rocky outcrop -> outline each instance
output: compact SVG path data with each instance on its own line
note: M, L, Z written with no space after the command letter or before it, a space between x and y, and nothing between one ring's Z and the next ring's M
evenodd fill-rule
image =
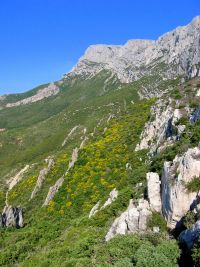
M52 201L55 195L58 191L59 189L62 185L64 181L64 178L62 177L59 179L58 179L56 183L54 184L56 185L51 186L49 189L47 196L43 205L43 206L47 206L50 202L51 201Z
M29 165L27 165L22 169L13 177L11 177L8 181L7 179L8 189L9 191L13 189L12 188L23 178L24 173L26 173L29 168Z
M7 103L6 106L8 108L15 107L23 105L29 104L40 101L41 100L48 97L53 96L59 93L60 90L58 86L57 86L53 83L42 89L38 90L36 94L32 96L21 100L14 103Z
M129 83L139 79L144 76L159 75L164 79L173 79L180 75L181 76L194 77L200 75L199 67L200 51L199 36L200 38L200 17L196 17L191 23L183 27L179 27L172 31L165 34L155 41L151 40L130 40L124 45L94 45L89 47L86 51L84 56L79 61L69 74L65 75L65 78L79 75L88 78L90 78L101 72L102 70L106 70L110 72L112 77L115 76L123 83ZM157 68L156 69L156 65L161 67Z
M161 184L162 182L162 211L167 223L170 228L174 228L177 226L181 219L186 213L196 202L197 194L199 192L189 193L187 190L185 185L189 182L195 177L200 177L200 147L196 147L190 149L181 156L176 156L173 162L165 162L163 172L162 179Z
M106 235L105 240L108 241L114 237L116 235L121 234L119 235L124 235L129 233L142 232L147 230L147 222L148 218L151 214L151 212L149 204L147 200L141 199L138 202L138 204L134 203L133 199L131 199L128 207L126 211L121 214L118 218L117 217Z
M62 144L62 147L65 146L68 141L73 135L75 132L79 127L79 125L78 125L74 127L73 127L70 131L66 138L65 139Z
M186 244L189 250L190 249L191 249L196 241L197 241L198 238L200 233L200 221L198 220L192 227L191 229L188 229L182 232L181 233L179 237L179 239L181 242Z
M157 173L149 172L151 173L147 173L147 189L148 199L150 206L151 210L153 210L157 212L161 212L161 195L160 184L161 184L159 176Z
M99 211L105 208L113 203L113 201L115 201L117 199L119 191L118 193L118 189L117 191L115 187L109 194L109 196L107 200L105 202L100 208L100 205L101 201L98 201L97 204L94 205L89 214L89 218L91 218L93 216Z
M45 160L48 165L47 167L41 170L37 179L37 181L35 186L31 194L30 200L35 197L35 196L39 191L47 175L50 170L54 165L54 160L50 157Z
M109 197L106 202L105 202L101 208L102 209L103 209L112 204L113 201L117 199L118 195L118 189L117 191L115 187L111 192L110 191Z
M152 155L161 150L165 148L166 146L171 145L178 139L185 128L186 127L181 125L177 126L176 124L178 120L183 116L182 112L178 109L174 109L171 104L172 99L169 99L169 103L160 98L156 103L156 104L152 106L151 111L151 117L150 121L146 123L143 131L140 137L141 141L137 145L135 149L137 151L144 149L150 149L150 154Z
M89 214L89 218L90 218L95 215L98 211L100 205L100 201L98 201L93 207L90 212Z
M14 208L11 206L5 206L3 212L0 217L0 227L14 227L19 228L23 227L23 213L22 208L18 207Z
M57 180L55 184L51 187L49 189L47 196L43 205L43 206L47 206L49 203L54 197L56 193L57 193L59 189L62 185L64 181L64 174L62 177ZM81 143L79 148L76 147L72 152L71 159L69 162L68 168L66 172L65 173L65 177L69 172L72 167L73 168L75 164L78 159L78 154L80 149L82 149L85 145L88 139L86 135Z
M91 210L89 214L89 218L91 218L93 216L99 211L106 208L106 207L111 205L113 202L114 201L117 199L119 193L117 189L115 187L110 193L108 198L104 204L100 207L101 201L98 201Z

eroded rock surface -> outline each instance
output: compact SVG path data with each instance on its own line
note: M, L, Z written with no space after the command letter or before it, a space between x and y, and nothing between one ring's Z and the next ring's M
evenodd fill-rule
M59 189L62 185L64 181L64 179L62 176L61 178L57 180L57 181L54 185L50 187L46 198L44 203L43 206L47 206L50 202L51 201L52 201L55 195L58 191Z
M173 162L165 162L164 167L162 179L162 211L168 224L169 228L175 228L182 218L186 213L195 203L197 196L198 192L190 193L187 190L185 185L189 182L195 177L200 177L200 147L196 147L190 149L181 156L180 157L176 156Z
M40 101L41 100L45 98L47 98L54 95L58 94L60 90L58 86L57 86L53 83L44 88L39 90L38 91L35 95L32 96L21 100L14 103L7 103L6 106L8 108L15 107L23 105L29 104Z
M135 150L138 151L144 149L150 149L150 154L154 154L159 151L165 148L166 146L171 145L178 139L185 128L186 127L181 125L177 126L176 124L178 120L182 117L182 112L178 109L174 109L171 104L171 98L168 103L162 99L161 99L156 102L156 104L152 106L151 111L151 117L150 121L146 123L143 131L140 137L141 141L137 145Z
M147 173L147 187L148 199L150 204L150 208L153 210L158 211L156 212L161 212L161 205L162 207L161 200L161 193L160 186L161 182L158 174L156 173L151 172Z
M200 17L196 17L191 23L185 26L176 28L176 29L163 35L157 40L130 40L124 45L93 45L88 48L83 56L69 74L66 74L65 77L72 77L79 75L88 78L92 77L104 70L111 72L111 77L115 76L123 83L129 83L139 79L144 76L159 75L164 79L172 79L180 75L191 77L199 76L200 74L199 68L200 50L199 38L200 36ZM150 94L144 87L143 94ZM160 66L160 68L155 68L155 64Z
M3 211L0 217L0 226L5 227L15 227L19 228L23 227L23 213L22 208L19 207L5 206Z
M35 196L39 191L47 175L50 170L54 165L54 160L51 158L47 158L46 161L47 164L48 162L48 166L40 171L39 176L38 176L36 184L31 194L30 200L31 199L35 197Z
M140 231L146 231L147 229L147 222L148 218L151 214L151 212L149 204L147 200L141 199L138 202L138 204L134 203L133 199L131 199L128 207L126 211L124 212L117 218L115 220L108 232L105 238L106 241L108 241L114 237L114 236L119 234L124 235L130 233L134 233Z

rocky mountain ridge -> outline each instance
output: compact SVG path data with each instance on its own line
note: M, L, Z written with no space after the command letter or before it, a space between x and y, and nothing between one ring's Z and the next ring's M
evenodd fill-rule
M200 17L198 16L189 24L183 27L179 27L172 31L165 34L156 40L130 40L124 45L93 45L88 48L83 56L69 74L65 74L66 77L80 75L90 78L92 77L104 69L111 71L112 75L116 75L119 80L123 83L129 83L139 79L144 76L148 76L155 74L156 64L167 65L167 71L161 72L159 73L163 79L172 79L178 76L191 77L199 76L200 74L199 70L200 66L199 62L200 54Z

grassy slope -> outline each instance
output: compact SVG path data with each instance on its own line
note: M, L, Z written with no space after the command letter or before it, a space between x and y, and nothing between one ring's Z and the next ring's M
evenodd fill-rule
M146 80L141 80L119 90L114 90L115 85L107 92L102 94L103 83L107 74L103 73L93 80L79 81L71 86L66 80L62 87L61 94L57 96L32 105L1 111L0 114L9 129L0 135L2 146L0 155L1 173L2 177L14 167L18 169L28 163L37 163L25 177L9 194L9 202L13 205L22 205L25 209L25 227L21 229L1 229L0 256L0 266L12 266L19 264L23 266L117 266L133 266L133 256L139 250L146 245L150 255L163 243L166 238L164 232L159 236L139 237L119 237L117 242L122 245L120 249L115 246L115 241L105 244L104 237L115 217L125 210L131 197L138 199L145 190L145 174L149 169L145 163L146 151L134 153L134 148L145 123L149 117L149 113L153 100L145 101L138 101L137 91ZM81 151L79 159L74 168L65 178L64 184L55 198L47 208L41 208L49 188L56 180L60 178L67 168L72 149L80 143L80 134L74 136L65 147L60 146L70 129L79 124L91 131L102 118L102 124L98 127L96 136L91 137L85 148ZM28 201L39 171L42 166L42 159L51 154L56 158L56 164L47 177L39 193L33 201ZM115 186L120 192L118 199L108 208L100 212L92 220L88 219L89 210L99 200L103 201L107 199L109 193ZM108 126L106 121L110 113L117 115ZM133 171L126 171L125 166L128 161L133 165ZM144 185L140 190L135 189L135 184L142 181ZM174 250L178 253L177 246L173 244ZM123 246L128 247L126 255ZM103 131L104 127L108 127L107 132ZM142 259L134 258L135 262ZM59 110L53 110L59 105ZM114 105L108 106L111 101ZM173 263L175 267L176 256ZM116 263L121 259L122 263ZM130 103L133 99L135 104ZM16 118L9 121L12 117Z

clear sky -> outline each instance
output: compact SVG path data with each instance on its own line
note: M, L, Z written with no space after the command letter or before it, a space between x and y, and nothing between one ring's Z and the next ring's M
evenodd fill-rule
M109 44L123 44L129 39L156 39L162 34L178 26L188 24L194 16L200 15L200 0L101 0L0 0L0 94L20 92L30 89L40 84L57 80L74 65L90 44L104 43Z

